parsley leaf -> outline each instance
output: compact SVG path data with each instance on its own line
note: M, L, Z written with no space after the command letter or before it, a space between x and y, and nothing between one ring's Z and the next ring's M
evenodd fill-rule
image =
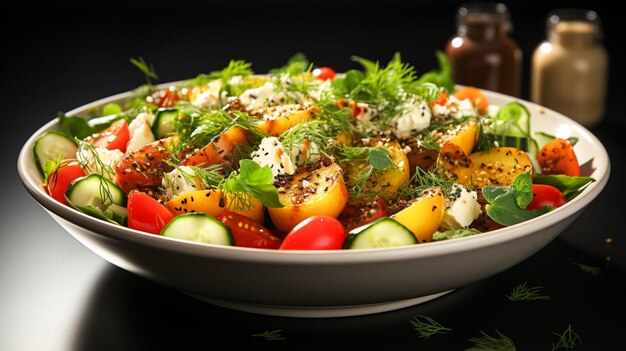
M273 184L273 177L272 172L269 166L262 167L252 160L244 159L240 161L239 171L228 178L222 188L235 196L235 206L243 204L245 205L246 201L245 196L250 195L257 199L267 207L272 208L281 208L285 206L279 200L278 191Z
M527 210L519 204L526 205L529 203L528 196L532 201L532 182L529 173L524 173L517 176L512 185L508 186L487 186L483 187L482 192L485 199L488 203L486 207L487 213L493 220L502 225L509 226L523 222L539 216L551 211L554 207L545 206L532 210ZM531 181L530 189L528 186L528 181Z

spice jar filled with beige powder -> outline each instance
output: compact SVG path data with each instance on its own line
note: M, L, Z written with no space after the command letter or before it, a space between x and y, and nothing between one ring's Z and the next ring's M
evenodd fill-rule
M533 53L531 83L531 98L534 102L559 112L577 121L587 127L592 127L598 124L602 119L605 111L608 68L608 55L602 43L602 33L600 19L596 12L584 9L558 9L549 14L546 21L547 31L547 40L541 43Z

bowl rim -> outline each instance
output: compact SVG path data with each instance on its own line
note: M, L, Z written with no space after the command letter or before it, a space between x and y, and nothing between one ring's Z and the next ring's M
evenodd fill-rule
M58 118L52 119L34 132L23 145L19 153L17 165L20 180L27 191L46 211L95 234L100 236L133 244L145 245L154 249L172 251L202 257L209 256L227 260L298 264L321 263L326 264L375 262L380 261L423 258L456 253L496 245L515 240L527 235L541 235L541 230L556 224L563 219L576 215L588 205L601 193L608 181L611 169L610 160L606 149L597 137L582 125L558 112L526 100L487 90L481 89L488 96L492 96L502 99L521 102L529 108L543 110L574 129L579 138L584 138L595 147L594 158L599 166L593 173L595 181L588 185L581 194L564 205L546 214L522 223L473 236L409 246L355 250L274 250L207 244L188 241L151 234L113 224L90 216L62 204L47 195L41 184L40 175L29 171L33 166L32 147L36 138L48 130L53 130L58 123ZM72 109L65 115L74 116L93 108L128 97L133 91L127 91L103 98ZM179 84L181 80L157 85L157 89Z

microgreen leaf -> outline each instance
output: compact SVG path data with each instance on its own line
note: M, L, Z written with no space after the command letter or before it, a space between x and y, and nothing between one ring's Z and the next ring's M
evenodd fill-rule
M582 343L581 339L572 329L570 324L566 330L561 334L554 332L552 333L559 337L559 338L556 344L552 344L552 351L560 349L567 349L569 350Z
M223 186L224 190L231 193L235 196L235 208L241 206L245 208L246 199L239 196L250 195L257 199L266 206L270 208L280 208L285 206L279 200L278 191L273 184L273 175L269 166L262 167L252 160L245 159L240 161L239 173L233 173L226 181Z
M50 176L59 169L62 165L63 159L63 155L59 153L57 160L48 160L44 165L44 185L48 185L50 180ZM52 181L56 181L56 178L55 180Z
M529 205L533 198L532 187L532 180L528 172L517 176L516 176L512 185L515 190L515 199L517 204L519 208L524 209Z
M158 76L155 71L153 66L152 65L147 63L143 58L144 57L139 57L137 58L130 58L130 62L140 70L144 75L146 79L148 85L152 85L152 79L158 79Z

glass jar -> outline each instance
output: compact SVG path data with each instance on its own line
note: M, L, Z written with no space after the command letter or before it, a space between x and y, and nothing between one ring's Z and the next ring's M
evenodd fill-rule
M584 9L556 9L549 14L546 21L547 39L538 45L533 54L532 62L531 87L531 98L534 102L562 113L587 127L593 127L600 122L604 114L607 84L608 64L608 55L602 43L602 33L600 19L596 12Z
M513 96L520 97L521 83L522 52L515 40L510 37L513 27L509 11L505 4L492 2L473 2L461 5L458 9L457 16L457 34L447 42L445 50L451 63L452 75L455 82L459 84L473 86Z

